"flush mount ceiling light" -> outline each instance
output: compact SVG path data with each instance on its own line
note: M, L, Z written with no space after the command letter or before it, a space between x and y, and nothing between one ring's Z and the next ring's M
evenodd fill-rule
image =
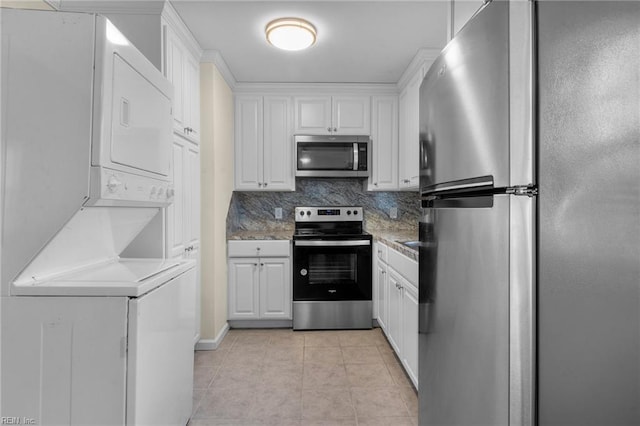
M306 20L298 18L281 18L272 21L267 24L265 30L267 41L275 47L285 50L294 51L306 49L315 43L316 39L316 28Z

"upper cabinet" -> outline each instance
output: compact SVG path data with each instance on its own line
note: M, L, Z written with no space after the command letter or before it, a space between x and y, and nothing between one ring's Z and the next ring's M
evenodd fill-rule
M200 49L191 35L181 22L172 7L168 7L163 11L162 20L163 54L163 72L165 76L174 86L173 110L174 126L174 131L192 141L198 143L200 139L200 90L199 61L201 53Z
M400 122L399 131L399 167L398 184L400 189L417 189L419 185L419 91L421 83L425 73L426 66L422 66L417 71L406 86L401 92L399 96L399 118Z
M237 95L235 109L235 189L242 191L291 191L295 189L293 165L291 123L291 98L286 96Z
M430 66L439 54L439 50L424 50L419 52L410 65L398 84L400 90L399 95L399 127L398 160L398 190L417 190L419 186L419 156L420 136L419 132L420 120L420 86Z
M368 184L368 190L373 191L386 191L398 189L398 98L394 95L386 96L373 96L371 144L372 144L372 169Z
M371 117L371 96L356 96L338 95L336 96L302 96L294 98L295 120L295 134L329 134L352 135L369 135L371 131L370 121Z

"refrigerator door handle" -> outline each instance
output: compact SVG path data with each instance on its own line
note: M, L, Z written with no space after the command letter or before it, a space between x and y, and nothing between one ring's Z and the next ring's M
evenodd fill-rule
M422 198L429 198L434 196L452 194L483 190L494 189L494 180L493 176L489 175L466 179L464 179L425 186L420 188L420 194Z

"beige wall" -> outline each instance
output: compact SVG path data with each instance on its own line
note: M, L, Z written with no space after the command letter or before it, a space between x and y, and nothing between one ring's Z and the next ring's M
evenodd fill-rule
M215 66L209 63L203 63L200 70L201 80L201 296L201 339L208 340L215 339L225 326L227 319L227 273L226 250L226 219L233 188L233 94Z

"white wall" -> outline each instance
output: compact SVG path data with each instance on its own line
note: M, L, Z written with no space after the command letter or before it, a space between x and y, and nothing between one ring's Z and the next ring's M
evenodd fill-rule
M202 63L200 68L201 88L201 341L213 341L226 329L227 319L227 266L226 243L226 218L233 190L234 163L233 152L233 93L214 64L210 63Z
M452 0L452 38L458 32L484 3L484 0Z

